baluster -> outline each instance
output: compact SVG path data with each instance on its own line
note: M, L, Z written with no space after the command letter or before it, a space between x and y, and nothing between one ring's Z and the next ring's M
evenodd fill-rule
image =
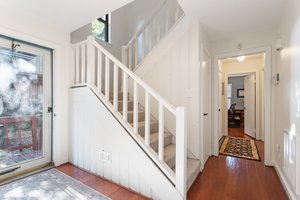
M168 32L169 28L169 10L170 6L168 2L166 5L166 22L165 26L166 24L165 30L166 28L165 33L166 34Z
M145 55L145 28L142 33L142 61L144 59Z
M134 133L138 134L138 84L135 80L134 83L134 106L133 117Z
M175 184L178 191L182 194L186 194L186 182L187 158L187 122L186 109L183 107L179 107L177 108L176 109L176 157L175 163L176 161L175 178Z
M102 53L99 51L98 50L97 59L98 59L97 62L98 71L96 72L98 72L97 79L98 77L97 82L98 89L101 93L102 91L102 69L103 71L102 66Z
M122 46L122 63L126 66L128 67L128 47L126 46Z
M152 25L152 21L150 21L149 26L149 53L151 51L152 47L152 29L153 29Z
M118 67L115 63L114 65L114 107L115 111L118 111Z
M127 122L128 106L128 76L125 71L124 73L123 71L123 118L125 122Z
M150 97L148 92L146 90L145 95L145 143L148 148L150 145Z
M95 74L96 76L95 69L96 69L95 64L95 45L94 47L95 38L91 36L88 36L87 41L87 59L86 74L87 80L86 82L91 85L95 85Z
M83 44L81 46L81 83L86 83L86 46L87 45Z
M176 23L179 17L179 5L176 1L175 3L175 23Z
M134 50L135 52L134 56L135 60L135 64L133 68L134 69L135 69L138 63L138 35L137 35L134 41L135 42L135 46Z
M128 67L131 71L132 69L132 43L130 43L129 46L128 50L129 49L128 51L129 53L128 52L129 56L128 55L129 59Z
M158 152L159 156L159 160L162 162L164 158L164 108L162 104L162 103L159 102L159 142L158 140L159 144L159 147Z
M108 57L106 55L105 60L105 98L108 102L109 101L110 93L109 95L110 84L109 86L110 80L110 61Z
M76 48L75 46L75 84L80 84L80 50L78 45Z
M157 45L160 40L160 22L158 19L157 26L157 43L156 43Z

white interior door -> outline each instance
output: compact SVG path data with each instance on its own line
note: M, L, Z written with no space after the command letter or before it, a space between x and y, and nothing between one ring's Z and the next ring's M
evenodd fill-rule
M255 79L255 74L251 74L247 76L246 76L244 80L244 108L245 106L244 114L245 130L244 130L246 134L254 138L256 137L255 122L256 107L255 103L256 95Z
M51 50L39 47L26 43L5 38L0 38L0 180L12 177L18 174L35 169L51 162L51 120L52 90L51 82L52 78L51 65Z
M203 141L203 150L204 150L203 154L204 164L211 154L212 143L211 138L211 112L211 91L210 66L210 61L208 55L204 54L204 60L205 64L203 64L203 80L202 84L203 90Z
M222 74L219 70L219 106L218 110L219 120L219 125L218 123L219 129L218 128L219 132L219 139L218 137L219 141L223 135L222 132L222 104L223 96L222 92L223 94L222 78Z

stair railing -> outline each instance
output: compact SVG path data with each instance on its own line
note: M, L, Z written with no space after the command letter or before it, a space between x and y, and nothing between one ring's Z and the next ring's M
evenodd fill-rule
M128 43L128 44L122 47L122 61L130 70L134 71L138 66L144 59L148 54L159 42L170 29L180 20L184 13L179 5L176 0L165 0L161 5L154 13L150 19L148 20L141 26Z
M91 35L85 41L75 44L72 49L74 58L71 61L73 78L72 79L73 86L87 85L91 87L101 98L110 110L120 121L131 135L143 149L175 186L177 190L185 200L186 194L187 147L187 120L186 109L183 107L175 107L169 103L135 74L125 65L116 58L99 44L95 40ZM176 163L175 174L164 161L164 114L166 110L176 117ZM158 154L150 148L150 118L151 114L150 105L150 99L156 101L159 106L159 129ZM145 106L145 138L139 137L138 118L139 92L141 95L143 91L145 95L145 102L143 102ZM128 93L130 84L128 84L129 80L133 82L132 87L133 95L133 126L129 124L127 119L128 109ZM122 114L118 112L119 108L118 103L120 89L123 93L123 103Z

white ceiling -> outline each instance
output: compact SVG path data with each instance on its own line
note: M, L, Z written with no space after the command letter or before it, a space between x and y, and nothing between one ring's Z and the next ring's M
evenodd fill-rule
M79 28L97 18L119 8L134 0L0 0L0 8L5 9L12 12L21 12L32 16L45 21L45 23L53 24L60 27L64 30L71 32Z
M273 31L276 27L284 5L287 0L178 0L183 9L188 16L199 19L211 41L226 40L232 39L238 36L248 34L254 34L260 32L268 32Z

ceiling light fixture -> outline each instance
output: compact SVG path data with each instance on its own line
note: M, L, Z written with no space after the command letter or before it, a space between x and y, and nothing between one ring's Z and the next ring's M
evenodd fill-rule
M247 58L244 56L240 56L238 58L237 56L237 60L240 62L242 62Z

